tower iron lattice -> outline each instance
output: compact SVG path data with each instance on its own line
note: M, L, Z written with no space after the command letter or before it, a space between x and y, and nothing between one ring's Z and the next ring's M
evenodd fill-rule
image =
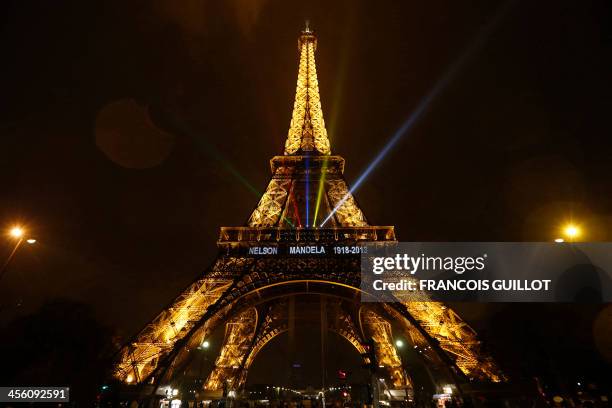
M188 287L121 349L114 367L113 377L128 384L157 385L169 382L185 370L192 354L215 329L225 325L225 336L213 370L203 383L205 389L212 392L228 388L239 389L245 385L249 369L259 352L275 337L291 329L286 303L290 297L319 296L326 301L326 327L349 342L363 356L367 339L375 339L378 362L383 373L396 388L411 388L410 372L404 368L392 338L402 336L420 351L425 361L439 369L435 370L444 382L478 380L497 382L503 380L503 375L492 359L483 352L475 331L445 304L427 300L408 300L392 303L360 303L360 254L334 254L332 247L354 247L367 242L394 243L396 239L393 226L371 226L348 188L343 176L345 160L340 156L332 154L321 107L315 63L317 40L314 32L307 27L298 38L299 66L294 106L283 155L273 157L270 162L272 178L244 227L221 227L218 242L218 255L212 266ZM318 225L329 217L323 228Z

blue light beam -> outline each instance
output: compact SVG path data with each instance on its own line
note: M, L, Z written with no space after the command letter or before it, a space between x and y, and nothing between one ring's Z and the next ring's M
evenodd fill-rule
M452 81L461 69L477 50L482 47L491 31L497 26L513 1L508 1L499 8L492 19L486 24L475 39L469 44L464 52L451 64L442 77L436 83L432 89L423 97L415 109L408 118L397 130L382 149L378 153L365 169L358 177L351 188L333 209L320 225L321 228L331 219L336 212L351 196L362 184L389 152L418 121L430 106L437 96L441 94Z

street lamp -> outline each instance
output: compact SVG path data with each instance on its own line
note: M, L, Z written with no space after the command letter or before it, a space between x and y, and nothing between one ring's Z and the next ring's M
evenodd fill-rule
M557 243L573 242L582 235L583 231L581 227L573 222L569 222L561 227L559 231L560 231L560 236L553 240Z
M9 233L13 238L17 238L18 239L22 238L22 237L24 233L23 229L20 227L16 226L12 228Z
M573 224L567 224L564 229L564 233L569 240L572 240L580 236L581 232L579 227Z
M0 281L6 272L7 267L16 253L22 243L24 239L25 230L20 226L14 226L8 231L8 235L13 239L17 241L13 249L9 255L0 269ZM25 241L29 244L33 244L36 243L36 240L32 238L29 238Z
M559 243L569 242L573 242L582 234L582 230L579 226L575 224L570 222L560 228L561 236L555 239L554 242Z
M397 339L395 343L396 347L401 348L404 346L404 342L400 339Z
M203 340L199 347L198 348L203 351L201 352L200 367L200 376L202 383L204 382L203 375L204 366L204 362L208 360L208 354L207 350L208 350L210 346L210 342L207 340Z

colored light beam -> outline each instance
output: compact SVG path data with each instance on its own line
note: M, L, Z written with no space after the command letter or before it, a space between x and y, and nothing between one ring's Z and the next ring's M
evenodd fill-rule
M334 82L334 90L330 114L330 119L328 129L328 137L331 141L335 136L338 125L344 92L344 87L346 80L349 64L349 56L354 42L350 40L353 32L355 17L354 9L351 7L351 12L348 17L348 21L342 33L342 46L340 49L338 64L338 73Z
M256 189L232 164L210 143L201 137L201 132L197 132L193 131L186 121L178 117L178 115L170 115L169 119L171 120L174 129L179 131L185 135L190 137L195 140L202 149L210 156L221 164L225 170L233 176L244 186L251 192L259 198L264 194Z
M297 220L299 228L300 227L302 227L301 219L300 218L299 211L295 198L294 191L294 187L293 185L290 191L290 200L291 200L293 204L294 214ZM293 228L294 226L295 225L291 224Z
M353 43L349 40L353 30L354 13L350 13L349 23L345 26L346 28L343 33L343 45L341 48L341 52L338 67L338 73L336 81L335 79L334 95L330 117L328 137L331 143L334 137L338 122L339 114L342 100L344 85L346 81L346 74L348 70L349 52ZM326 172L328 165L329 155L326 155L321 166L321 172L318 185L313 222L313 227L316 227L318 216L323 195L326 176Z
M316 222L317 222L320 205L324 192L324 185L326 176L326 172L328 163L328 156L326 156L323 161L321 168L321 172L318 186L317 197L315 207L315 211L313 221L313 227L316 227Z
M171 118L175 120L172 121L175 130L179 130L182 133L193 138L202 147L205 152L218 162L233 176L246 188L260 199L262 197L263 193L258 190L243 176L238 171L213 145L203 140L199 133L193 131L186 121L181 120L178 118ZM293 228L296 226L287 218L284 215L282 218Z
M490 33L499 23L513 1L509 1L500 6L494 16L483 28L475 39L470 43L462 54L450 66L444 74L441 79L436 82L434 86L421 100L415 109L408 118L398 129L365 169L358 177L350 189L343 197L323 221L320 226L324 226L361 185L395 145L399 142L406 133L411 130L421 117L425 113L437 96L443 92L470 58L486 41L486 39Z
M306 210L306 227L309 227L309 215L310 193L310 185L309 181L310 177L310 164L309 155L307 154L305 158L305 168L306 178L305 188Z
M341 102L342 88L346 75L345 74L346 70L347 52L345 51L341 60L341 68L335 91L336 96L332 106L332 112L328 136L331 142L337 126L340 107ZM320 177L318 185L316 202L315 205L315 211L313 219L313 227L316 227L320 206L324 192L324 188L326 176L326 172L328 165L329 155L326 155L323 160ZM342 49L344 50L348 49L348 45Z
M285 216L283 216L283 220L289 224L292 228L295 228L295 225Z

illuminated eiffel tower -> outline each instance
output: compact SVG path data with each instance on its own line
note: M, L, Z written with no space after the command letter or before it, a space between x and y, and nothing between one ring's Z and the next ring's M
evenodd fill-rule
M361 354L366 353L365 342L370 339L375 340L380 376L386 378L391 388L411 389L411 373L404 368L393 339L399 336L409 342L408 346L418 350L425 364L432 367L436 384L458 383L475 380L498 382L504 379L493 361L482 353L476 334L457 314L440 302L360 303L360 254L353 250L366 242L395 243L394 227L370 225L348 189L343 177L344 159L331 153L321 107L315 63L316 37L307 26L298 38L299 68L293 113L283 155L274 157L270 160L272 179L245 227L221 227L218 242L218 255L212 266L122 348L114 369L114 377L127 384L158 387L170 383L181 375L198 349L214 330L225 325L225 339L213 369L202 386L210 392L244 387L250 366L264 346L281 333L293 331L296 322L295 315L314 308L324 328L343 337Z

